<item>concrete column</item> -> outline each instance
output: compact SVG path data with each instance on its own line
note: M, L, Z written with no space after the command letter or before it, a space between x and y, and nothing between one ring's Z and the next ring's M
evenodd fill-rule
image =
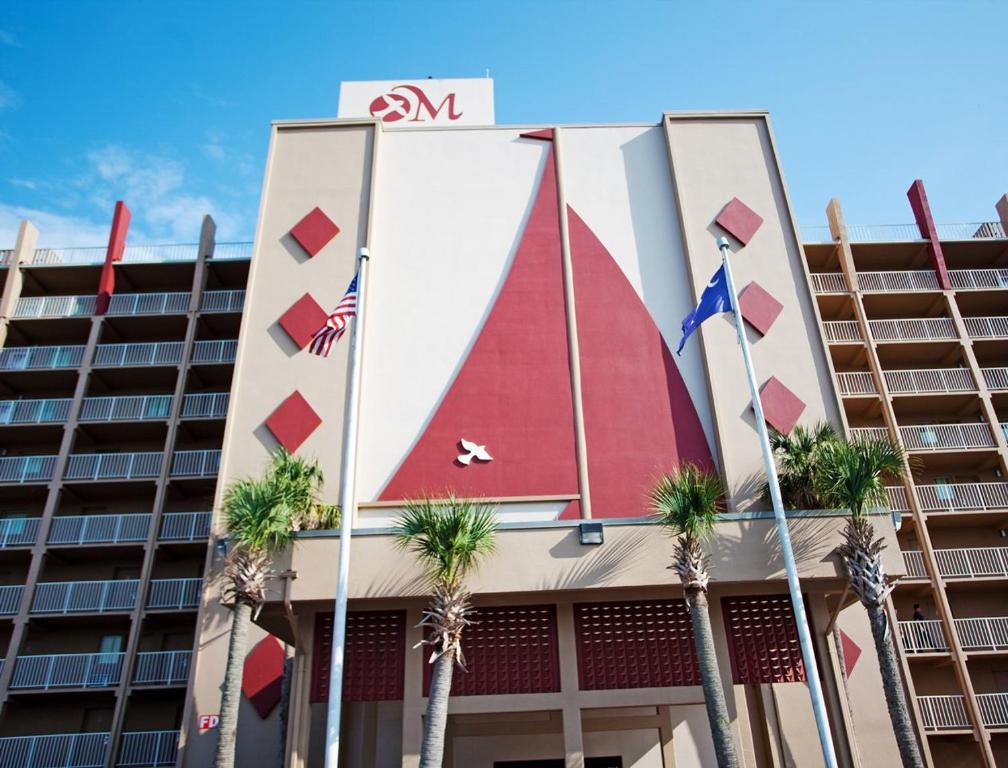
M999 216L999 219L1003 230L1008 234L1008 194L1004 194L995 204L995 208Z
M562 704L562 718L565 759L565 768L584 768L584 752L579 694L579 679L577 661L577 647L572 603L568 602L557 603L557 618L558 646L560 665L560 689Z
M7 266L7 273L0 300L0 349L4 346L9 320L12 316L20 295L23 280L22 265L30 262L35 250L39 231L27 220L23 220L20 224L15 246L9 258Z
M424 646L415 647L422 639L422 629L416 626L421 619L422 605L414 605L407 609L405 646L404 653L404 683L402 733L402 768L418 768L422 738L423 719L426 701L423 695L423 678Z

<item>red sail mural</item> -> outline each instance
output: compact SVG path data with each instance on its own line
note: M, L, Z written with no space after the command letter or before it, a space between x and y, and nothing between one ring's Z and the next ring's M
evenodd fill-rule
M507 497L576 494L578 490L574 443L572 401L565 314L555 167L550 147L535 202L507 277L477 340L430 422L381 495L381 499L401 499L450 488L460 495ZM634 517L646 514L646 491L658 474L688 460L714 466L701 422L673 358L649 312L611 255L581 218L568 207L590 488L594 518ZM456 461L461 437L485 446L494 460L463 465ZM580 512L576 501L564 509L563 518L577 518Z

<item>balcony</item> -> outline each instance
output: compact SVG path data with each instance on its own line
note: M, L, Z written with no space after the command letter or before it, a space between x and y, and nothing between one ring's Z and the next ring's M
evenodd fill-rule
M0 588L0 616L10 616L16 614L19 606L24 589L24 585L2 585Z
M951 318L922 318L875 320L870 320L869 325L874 339L879 342L931 341L946 340L954 340L958 338L956 329Z
M185 685L188 680L192 654L191 650L176 650L174 651L142 652L137 653L137 660L133 678L134 684L141 685L163 686L174 685Z
M931 394L973 392L977 390L972 376L967 368L935 368L933 369L918 369L888 370L883 372L888 390L894 394Z
M895 224L891 225L853 225L846 228L849 242L853 243L880 242L927 242L921 236L919 229L915 224ZM988 239L1005 239L1005 232L999 222L973 222L969 223L937 224L936 229L939 240L946 241ZM826 243L835 242L828 226L807 226L801 228L803 243Z
M69 266L100 265L104 263L107 251L106 246L96 247L55 248L37 249L26 263L31 266ZM170 244L168 245L126 245L121 263L163 263L195 261L198 255L198 244ZM216 243L211 261L246 259L251 258L252 242L235 242L233 243Z
M952 287L957 290L973 290L1008 289L1008 269L962 269L958 270L949 270L949 276Z
M190 578L155 579L151 581L149 594L146 605L147 609L162 610L168 609L173 610L196 609L199 605L202 589L202 578Z
M0 483L20 483L47 482L51 480L56 459L56 455L36 455L34 456L12 456L0 457Z
M943 632L941 620L912 620L898 622L902 642L905 652L913 654L935 652L944 652L949 650Z
M874 380L870 372L852 371L854 372L837 372L837 381L841 394L845 396L876 395L877 391Z
M141 396L114 396L88 397L83 400L79 421L86 422L157 420L165 420L170 414L172 395L145 395Z
M193 348L192 359L192 364L212 364L233 363L235 359L238 341L234 340L210 340L196 341Z
M824 321L823 326L827 341L831 343L863 343L857 321L851 320L837 320L835 321Z
M17 547L34 545L38 532L39 518L26 517L0 519L0 548L7 549Z
M96 305L96 295L88 296L21 296L16 303L12 317L14 319L66 318L73 317L85 317L93 315Z
M179 734L178 730L127 732L122 734L120 745L120 753L116 764L117 768L159 768L163 766L172 766L176 765Z
M1008 578L1008 547L982 547L978 548L963 548L935 549L935 555L940 577L948 579L973 579L981 577ZM927 574L924 565L922 552L918 550L904 550L903 556L908 578L926 578Z
M986 367L981 369L982 374L988 389L992 391L1008 391L1008 367Z
M985 339L1008 338L1008 317L1002 316L988 316L984 317L964 317L963 321L967 332L970 337L976 339Z
M963 695L941 695L939 696L918 696L918 703L920 707L925 730L935 732L972 729L965 710ZM976 696L982 720L985 727L993 729L1008 728L1008 693L983 693Z
M244 306L245 290L223 290L205 291L202 296L200 311L206 313L242 312Z
M122 675L125 653L77 653L22 656L17 657L10 685L10 689L21 689L43 690L77 688L108 688L117 686Z
M216 477L219 469L221 453L220 449L200 449L198 450L179 450L174 453L170 472L170 476L174 478L181 477Z
M0 738L0 768L103 768L109 747L110 734L106 732L84 733L5 737ZM121 735L119 756L115 764L119 768L159 768L176 765L179 730L163 731L125 732Z
M900 292L941 291L936 274L933 270L916 270L914 271L867 271L858 273L858 284L861 292Z
M120 580L53 582L42 582L37 584L29 612L33 614L60 614L120 612L132 610L136 604L140 581L136 579L124 579Z
M987 482L985 483L958 483L923 485L916 485L923 512L950 512L1008 510L1008 482Z
M181 418L226 418L229 401L229 392L219 392L217 393L194 393L184 395L183 400Z
M121 316L182 314L187 313L191 296L190 292L157 292L153 293L124 293L112 295L106 312L106 316ZM18 298L13 317L17 319L65 318L90 316L94 314L96 306L96 296L34 296Z
M165 542L182 542L205 541L209 538L212 513L207 511L205 512L179 512L163 513L161 520L161 527L158 539Z
M177 341L168 342L153 342L102 344L97 345L93 366L97 368L109 367L158 366L177 365L181 362L183 346L183 342Z
M828 273L810 273L815 294L848 293L848 287L842 272L830 272Z
M61 423L66 420L72 400L68 398L0 400L0 425L44 424Z
M909 512L910 508L906 490L903 486L890 486L886 488L888 500L888 506L891 511Z
M149 452L72 454L69 458L65 474L65 480L87 480L91 481L117 479L127 480L146 479L154 479L159 477L163 452Z
M77 369L80 365L84 350L84 345L60 345L54 346L9 347L0 350L0 370L7 371L41 370L50 369Z
M961 646L968 651L1003 651L1008 650L1008 617L983 617L979 618L954 618L954 624Z
M899 430L903 442L908 451L933 451L993 448L997 446L993 433L987 423L967 423L965 424L944 424L900 426ZM882 427L856 427L851 429L852 436L861 439L886 439L889 431Z
M119 544L124 543L142 543L147 539L151 518L151 514L103 514L105 515L63 516L53 518L48 539L50 545Z

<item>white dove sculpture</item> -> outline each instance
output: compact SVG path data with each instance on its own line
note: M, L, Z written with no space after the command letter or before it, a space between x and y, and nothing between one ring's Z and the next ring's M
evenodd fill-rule
M487 451L485 445L478 445L461 437L460 442L463 449L468 452L458 456L457 459L461 464L468 466L473 459L484 462L490 462L493 458Z

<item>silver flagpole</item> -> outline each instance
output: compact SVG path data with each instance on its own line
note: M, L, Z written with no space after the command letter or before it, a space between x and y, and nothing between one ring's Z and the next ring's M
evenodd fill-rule
M785 566L789 591L794 613L822 752L826 768L836 768L837 763L821 685L792 548L786 517L784 512L776 469L765 421L755 372L740 310L729 260L729 241L722 236L717 242L721 255L739 342L741 346L762 453L770 491L782 556Z
M360 382L361 343L369 256L368 249L362 247L359 252L358 263L357 303L350 343L348 379L348 391L345 404L339 499L341 514L338 573L330 667L326 728L325 768L337 768L339 761L341 709L350 556L351 532L355 508L355 487L358 409Z

